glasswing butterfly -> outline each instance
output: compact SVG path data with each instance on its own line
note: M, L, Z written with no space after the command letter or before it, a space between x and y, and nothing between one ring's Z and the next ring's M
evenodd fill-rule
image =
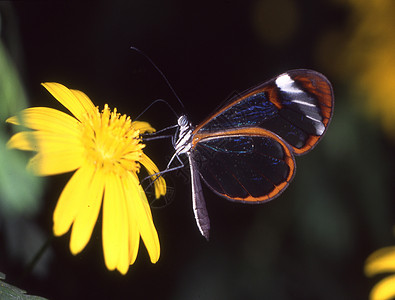
M277 197L283 192L294 177L296 168L294 156L307 153L315 146L325 133L332 116L334 101L332 86L325 76L315 71L304 69L297 69L286 72L231 99L222 107L194 128L185 114L178 118L178 128L173 140L175 152L169 164L176 157L180 162L179 155L187 155L189 162L191 174L193 209L198 228L205 239L209 238L210 223L202 190L201 178L208 187L217 194L229 200L246 203L260 203L267 202Z

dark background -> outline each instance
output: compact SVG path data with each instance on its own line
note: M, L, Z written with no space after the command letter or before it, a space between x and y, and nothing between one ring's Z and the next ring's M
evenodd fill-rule
M193 217L188 169L166 177L174 196L171 204L161 209L152 209L161 244L161 258L154 266L150 263L145 247L141 246L136 262L125 276L105 269L101 245L100 221L88 245L81 254L74 256L68 250L69 235L51 239L52 215L59 193L71 175L48 177L41 210L23 221L36 224L49 241L46 251L51 254L31 271L27 271L27 263L14 256L7 247L6 223L0 229L0 271L7 275L7 281L33 294L52 299L171 299L366 299L377 278L368 279L363 274L364 260L374 250L394 243L391 229L394 222L393 189L393 138L376 119L367 117L364 101L353 84L354 76L361 71L340 63L339 52L353 50L347 46L354 32L353 16L355 7L334 1L285 0L255 1L117 1L20 1L0 3L1 21L1 37L20 72L31 106L60 107L41 86L41 82L54 81L85 92L100 108L106 103L134 118L155 99L165 99L178 110L177 100L161 77L142 55L130 50L130 46L138 47L153 59L169 80L183 102L190 120L196 125L233 93L242 91L289 69L298 68L311 68L326 74L333 84L335 93L335 110L333 120L325 137L314 151L296 159L298 168L295 179L288 189L276 200L264 205L244 205L230 202L218 197L205 187L204 192L212 225L210 241L206 242L200 235ZM158 129L175 124L176 118L169 109L159 103L141 117ZM146 152L163 170L172 152L170 141L160 141L147 144ZM333 33L338 33L338 39L330 39ZM34 248L35 253L42 243Z

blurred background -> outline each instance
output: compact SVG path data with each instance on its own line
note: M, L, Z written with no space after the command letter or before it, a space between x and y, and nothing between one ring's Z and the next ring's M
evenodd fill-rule
M370 291L379 278L366 278L363 273L364 261L375 249L395 244L393 229L395 222L394 206L395 70L395 1L326 0L322 1L297 0L199 1L98 1L0 1L0 214L0 271L7 275L6 281L33 294L52 299L235 299L367 299ZM151 57L165 74L182 100L190 120L196 125L231 95L249 88L289 69L308 68L324 73L333 84L335 95L335 112L326 136L312 152L296 159L298 169L294 181L277 200L261 205L246 205L228 202L203 187L212 226L209 243L200 235L193 217L188 169L171 174L166 178L172 193L172 202L164 208L153 208L153 217L161 243L161 258L155 266L150 263L145 247L141 246L136 262L125 276L105 269L101 245L100 221L86 249L75 257L68 251L69 235L52 238L52 214L58 198L71 174L36 179L23 171L30 154L6 150L4 144L12 132L4 120L26 106L48 106L61 109L60 105L40 86L41 82L54 81L84 92L101 108L105 103L134 118L155 99L165 99L178 110L178 103L163 79L142 55L130 50L131 45L141 49ZM177 118L165 106L157 104L141 117L159 129L175 124ZM146 152L163 170L173 152L170 141L154 141L147 145Z

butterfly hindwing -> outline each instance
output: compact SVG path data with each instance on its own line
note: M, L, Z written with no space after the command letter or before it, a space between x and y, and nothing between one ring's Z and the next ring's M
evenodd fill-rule
M287 186L294 176L295 168L295 164L292 152L284 142L279 137L268 131L260 128L248 128L218 133L214 136L196 135L191 153L193 162L201 176L208 186L216 193L231 200L253 203L264 202L272 199L279 195Z

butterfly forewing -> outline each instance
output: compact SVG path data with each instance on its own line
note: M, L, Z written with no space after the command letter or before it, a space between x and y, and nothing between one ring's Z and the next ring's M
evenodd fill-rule
M331 84L322 74L314 71L301 69L287 72L232 99L224 106L195 129L194 133L209 134L237 128L258 127L271 131L280 137L292 147L295 154L302 154L312 149L325 132L331 118L333 105L333 94Z

